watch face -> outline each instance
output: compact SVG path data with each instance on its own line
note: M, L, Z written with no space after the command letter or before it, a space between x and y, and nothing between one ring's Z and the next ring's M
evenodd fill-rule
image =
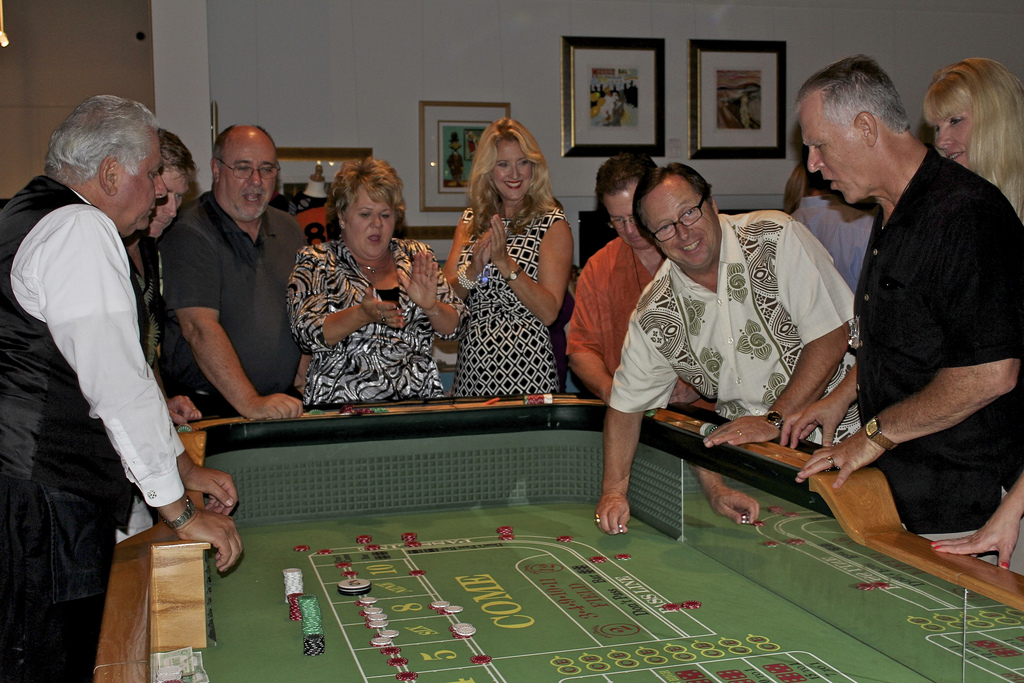
M872 418L865 426L865 431L869 438L873 436L878 433L879 429L878 427L877 418Z

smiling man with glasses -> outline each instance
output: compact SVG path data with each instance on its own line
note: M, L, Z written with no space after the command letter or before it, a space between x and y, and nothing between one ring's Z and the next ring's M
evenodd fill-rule
M292 338L286 307L286 289L297 251L305 242L301 228L292 216L269 206L280 168L273 139L260 127L232 125L215 140L212 160L213 188L182 213L174 227L160 242L168 317L161 369L168 390L188 395L205 416L238 414L250 418L280 418L301 415L302 404L295 386L301 353Z
M632 213L666 259L637 303L614 377L604 431L605 465L602 495L596 510L600 528L609 533L624 532L629 518L628 483L644 411L665 405L680 378L716 404L716 413L730 421L705 439L706 446L770 441L779 438L784 421L839 384L853 362L847 354L847 322L852 316L852 294L824 249L803 225L777 210L730 216L719 214L709 184L696 170L678 163L648 171L634 191ZM737 521L751 521L751 506L727 499L715 509ZM700 477L711 502L723 495L721 477ZM858 425L855 407L837 430L841 437Z

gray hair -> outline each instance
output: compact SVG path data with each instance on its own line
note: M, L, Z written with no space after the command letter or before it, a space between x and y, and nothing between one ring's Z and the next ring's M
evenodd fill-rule
M153 138L159 128L156 118L145 106L132 100L110 95L92 96L80 104L51 135L45 166L46 175L66 185L74 185L86 182L97 174L101 163L106 157L113 157L132 175L137 173L140 164L153 150Z
M887 74L874 59L861 53L836 61L811 76L800 89L797 96L797 108L809 95L822 91L824 114L829 120L841 126L849 126L858 113L867 112L879 119L887 128L896 133L903 133L910 130L909 118L897 90Z

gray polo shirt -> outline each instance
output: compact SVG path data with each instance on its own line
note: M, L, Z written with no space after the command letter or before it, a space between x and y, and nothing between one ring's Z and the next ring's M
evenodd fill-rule
M247 375L260 395L282 392L292 386L301 353L292 337L286 305L286 290L297 252L305 243L301 228L295 218L269 206L263 217L255 244L220 207L211 192L206 192L185 210L159 243L163 273L163 291L168 314L160 364L163 377L194 391L217 395L216 391L199 369L189 345L182 336L174 309L196 307L215 309Z

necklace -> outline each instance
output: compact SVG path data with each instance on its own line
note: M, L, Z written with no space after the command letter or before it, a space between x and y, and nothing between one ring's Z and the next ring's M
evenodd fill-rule
M372 274L376 274L377 270L376 268L366 265L361 266L366 269Z

